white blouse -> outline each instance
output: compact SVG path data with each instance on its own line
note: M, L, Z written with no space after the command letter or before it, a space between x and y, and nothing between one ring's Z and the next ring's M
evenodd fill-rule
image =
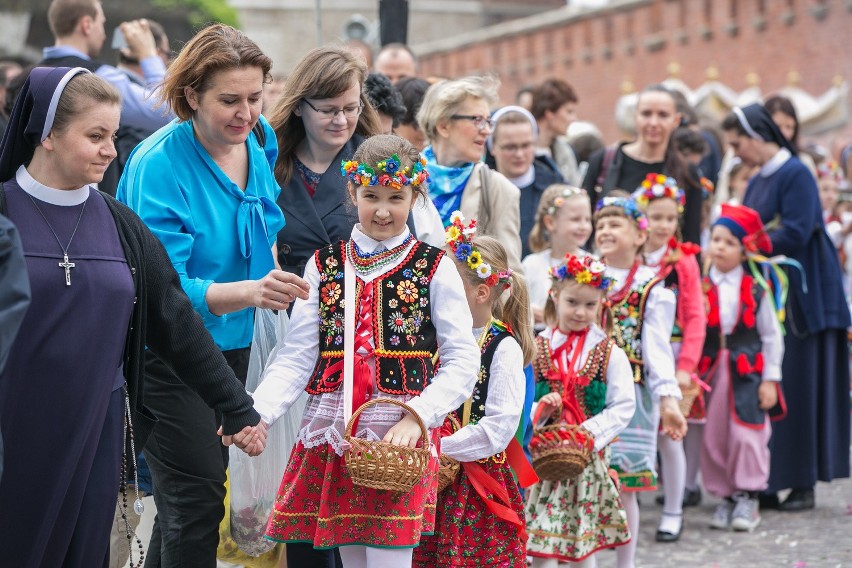
M605 407L602 412L586 420L581 425L595 437L595 451L599 451L611 443L613 439L623 431L632 419L635 409L635 391L633 387L633 372L625 352L615 345L611 351L606 372L607 389ZM596 325L589 327L581 355L578 359L575 370L580 370L585 365L592 350L606 338L606 334ZM548 339L553 350L565 343L567 336L555 329L549 328L539 334ZM566 366L570 363L567 352L563 352L562 357Z
M447 413L461 405L470 395L475 384L480 363L480 351L471 335L472 321L461 278L451 259L445 256L441 259L430 284L431 316L437 335L438 351L442 364L432 382L416 397L389 395L374 388L373 397L392 398L406 402L419 416L429 429L439 426ZM284 344L265 371L262 381L254 395L254 407L267 424L271 424L289 409L309 383L319 356L319 326L318 309L320 276L313 256L307 264L304 277L310 286L309 299L296 300L291 317L292 323ZM308 448L328 442L340 456L344 452L343 435L345 430L342 387L338 391L309 396L298 439ZM376 405L360 414L358 437L380 439L402 416L401 411L394 407ZM383 247L389 250L402 243L409 233L407 227L400 236L378 242L365 235L356 224L351 236L361 250L373 252ZM395 268L406 257L407 251L399 261L369 274L357 273L367 283Z
M517 341L512 338L505 338L496 348L489 372L489 379L484 416L475 424L469 424L453 434L442 439L441 444L441 453L461 462L469 462L489 457L505 450L517 430L523 409L526 385L526 377L524 373L523 353ZM473 337L479 338L484 328L473 328Z
M764 363L762 375L762 380L778 382L782 379L781 368L784 352L784 344L783 333L769 298L765 298L760 304L755 317L757 330L761 341L761 351ZM714 267L710 269L709 276L718 291L720 325L724 334L731 334L739 318L741 302L741 284L744 273L743 267L740 265L726 273L721 272Z

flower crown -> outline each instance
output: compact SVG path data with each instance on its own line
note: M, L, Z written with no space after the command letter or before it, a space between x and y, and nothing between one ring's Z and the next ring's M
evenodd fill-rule
M546 213L551 216L555 216L557 212L564 204L566 200L572 197L587 194L584 190L571 186L562 186L562 191L547 204Z
M643 231L648 229L648 224L647 218L644 214L638 207L636 201L631 198L623 197L617 197L609 196L602 199L597 203L596 212L608 207L616 207L622 209L627 216L635 221L639 229Z
M643 181L638 189L634 192L633 196L639 206L645 209L652 200L660 198L667 198L672 199L678 204L678 211L682 213L685 202L685 195L682 189L678 186L677 182L674 178L661 174L649 173Z
M839 184L843 181L843 173L837 163L831 160L826 160L817 167L817 176L819 180L829 179Z
M552 280L557 281L565 280L570 278L581 284L585 284L606 292L611 288L614 283L613 278L603 275L606 267L603 263L588 256L581 259L571 254L567 254L563 262L549 270Z
M476 220L472 219L468 225L464 226L464 218L461 212L457 210L452 213L450 217L451 224L445 230L446 242L459 262L465 262L470 269L475 271L488 287L493 287L499 283L501 283L508 287L512 273L511 269L506 271L492 272L492 267L482 260L481 254L474 246L472 241L476 231Z
M425 168L426 162L422 157L411 167L400 169L401 164L397 153L392 156L378 162L374 168L368 165L352 160L345 160L341 162L341 174L357 185L366 186L374 186L378 185L389 186L395 189L400 189L406 185L419 186L427 180L429 175Z

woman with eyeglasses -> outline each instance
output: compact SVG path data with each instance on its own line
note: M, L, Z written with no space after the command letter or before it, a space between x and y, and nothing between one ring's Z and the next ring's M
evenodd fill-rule
M439 83L429 89L417 114L418 123L430 143L423 152L430 175L429 193L446 226L453 211L460 210L466 218L475 218L478 222L477 234L491 236L499 240L506 249L512 269L520 269L521 246L520 231L520 190L505 177L482 162L487 140L493 129L490 110L497 102L498 81L491 76L473 76Z

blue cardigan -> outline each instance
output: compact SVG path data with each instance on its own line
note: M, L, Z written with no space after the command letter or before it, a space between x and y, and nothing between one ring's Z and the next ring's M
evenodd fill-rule
M163 244L179 276L183 287L220 349L225 350L247 347L252 341L255 309L249 308L220 316L211 313L206 302L206 291L213 282L222 283L261 278L274 267L271 249L277 233L284 225L283 214L275 202L280 190L271 171L278 153L275 133L264 118L259 118L267 136L265 146L261 147L255 133L251 132L248 139L249 172L246 190L242 190L228 178L194 136L192 121L182 122L174 121L159 130L137 147L130 156L117 190L117 199L135 211Z
M796 269L789 270L790 286L787 316L789 329L797 335L812 334L829 329L846 329L851 323L843 289L838 253L825 231L816 183L811 173L797 157L791 157L771 175L757 174L750 181L742 204L757 210L765 225L778 217L781 226L769 232L773 247L772 254L788 256L798 261L804 269L808 293L803 292L800 273Z

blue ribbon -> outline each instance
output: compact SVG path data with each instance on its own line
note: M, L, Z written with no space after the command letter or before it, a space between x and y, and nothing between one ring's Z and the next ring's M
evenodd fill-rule
M264 211L267 207L277 207L272 201L265 197L259 197L248 195L244 195L239 207L237 217L237 227L240 249L243 258L250 260L250 278L261 278L266 272L265 267L262 274L256 274L253 268L255 263L251 262L255 238L261 242L263 247L267 247L268 243L267 232L267 226Z

